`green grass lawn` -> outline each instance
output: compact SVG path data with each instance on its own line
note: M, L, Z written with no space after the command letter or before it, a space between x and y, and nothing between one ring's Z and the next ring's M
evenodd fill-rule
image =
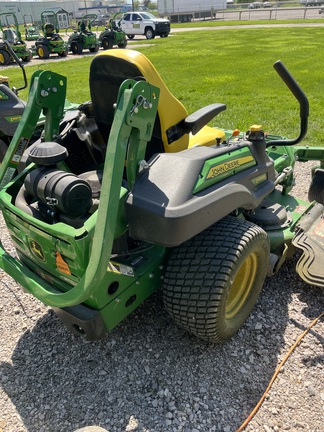
M323 101L324 79L324 57L322 53L322 41L324 37L324 27L292 28L263 28L259 29L245 28L225 30L199 31L176 33L168 38L155 38L148 47L145 39L135 48L144 53L152 62L172 92L186 107L190 113L206 105L216 102L227 104L227 110L219 115L212 124L227 128L238 128L246 131L251 124L261 124L267 132L280 134L293 138L299 134L299 106L273 68L273 63L279 59L283 61L308 96L310 104L309 131L304 144L322 145L321 130L324 126L324 105ZM60 62L46 62L49 68L68 77L68 99L74 102L82 102L90 99L88 80L89 68L92 56ZM10 84L18 86L21 81L18 68L9 68L0 72L10 77ZM31 72L40 66L29 66L25 69L30 79ZM27 97L27 92L20 92L23 98Z

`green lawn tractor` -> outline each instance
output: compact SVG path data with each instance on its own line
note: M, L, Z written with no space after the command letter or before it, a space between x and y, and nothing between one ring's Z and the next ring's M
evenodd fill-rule
M2 41L0 41L0 65L4 66L8 64L13 60L8 50L8 46L3 42L7 41L18 58L25 62L29 62L33 56L32 51L27 47L26 43L22 40L18 22L16 15L13 13L0 13L0 30Z
M101 339L156 290L161 290L166 310L176 323L195 336L210 342L222 342L233 336L245 322L258 298L266 277L277 273L283 263L298 250L300 254L297 270L303 280L312 285L324 286L323 260L324 240L324 147L296 146L306 135L309 108L306 96L282 63L276 62L274 67L300 104L300 132L297 138L289 139L264 133L261 126L255 124L241 136L233 137L233 132L210 127L206 124L227 108L224 104L214 103L188 115L186 109L169 91L152 64L143 54L130 50L116 49L101 52L92 59L89 78L91 101L83 104L71 119L61 122L67 78L48 71L37 71L33 77L28 104L0 170L0 207L16 250L16 255L0 246L0 267L17 281L25 290L53 309L71 331L89 340ZM295 162L318 161L309 190L309 203L292 195ZM24 169L15 175L24 141L28 139L42 109L46 114L45 137L25 151Z
M25 39L27 41L34 41L41 37L39 30L37 26L34 22L32 15L31 15L27 14L29 15L24 15Z
M99 35L99 46L105 50L113 48L114 46L118 46L118 48L126 48L127 44L127 40L125 32L121 30L117 22L113 18L109 20L109 24L105 28Z
M82 54L83 50L87 49L91 52L97 52L99 48L99 42L95 33L91 31L92 23L96 20L97 16L96 14L86 14L78 23L78 28L70 36L68 40L69 51L71 51L73 55Z
M68 45L62 38L59 33L59 28L57 15L54 11L46 10L41 13L41 22L43 34L43 37L38 38L35 44L32 48L34 52L39 58L44 60L49 58L51 54L56 54L61 57L66 57L68 54Z
M23 84L20 88L14 87L10 88L9 83L9 77L0 75L0 163L2 163L11 140L16 130L25 109L26 103L19 98L18 93L21 90L25 89L28 85L25 70L22 63L17 57L9 43L5 40L4 45L13 62L14 60L19 67L20 65L23 75Z
M5 40L4 44L8 53L10 54L11 58L21 69L23 77L23 85L19 87L14 86L10 89L9 82L9 77L0 75L0 164L2 163L8 148L24 112L26 107L26 102L20 99L19 92L27 87L28 85L26 74L23 63L17 57L9 43ZM30 145L38 139L43 132L45 119L44 115L42 113L37 122L37 126L35 127L32 135L28 141L28 145ZM64 111L65 115L69 115L67 111L75 110L79 105L66 100L64 101Z

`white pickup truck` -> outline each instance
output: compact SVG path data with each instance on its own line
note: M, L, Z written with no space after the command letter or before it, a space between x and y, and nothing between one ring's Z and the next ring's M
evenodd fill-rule
M120 27L126 34L129 39L133 39L135 35L145 35L147 39L153 39L155 36L166 37L170 34L170 20L158 18L148 12L126 12L118 22Z

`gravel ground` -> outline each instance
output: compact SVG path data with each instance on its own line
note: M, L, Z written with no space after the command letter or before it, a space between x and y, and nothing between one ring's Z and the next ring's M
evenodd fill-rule
M107 339L97 342L88 342L69 334L53 312L28 294L23 293L12 279L0 271L0 333L1 337L0 356L0 432L70 432L87 425L98 425L112 432L182 432L213 431L234 432L250 413L264 392L277 367L297 338L323 310L323 290L303 283L295 274L295 261L290 261L284 265L277 276L267 279L261 296L251 316L236 336L224 345L214 345L197 340L173 324L163 310L160 296L156 293L111 333ZM307 335L293 353L279 374L260 409L245 430L250 431L323 431L323 412L324 396L323 357L324 325L322 319ZM307 192L309 177L309 164L304 164L298 169L299 181L293 192L297 196L304 197ZM10 243L2 217L0 223L1 237L6 247L10 249Z

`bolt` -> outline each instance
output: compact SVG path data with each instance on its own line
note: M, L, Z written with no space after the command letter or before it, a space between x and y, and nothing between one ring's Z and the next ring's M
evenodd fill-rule
M139 169L140 171L146 169L150 168L149 167L149 165L145 160L141 160L140 162L139 160Z

